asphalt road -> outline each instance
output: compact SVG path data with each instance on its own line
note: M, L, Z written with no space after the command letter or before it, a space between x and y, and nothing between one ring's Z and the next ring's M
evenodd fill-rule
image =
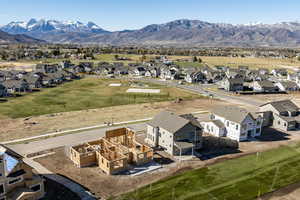
M208 85L203 85L199 84L191 85L182 85L177 83L173 81L165 81L154 79L142 79L142 80L162 85L176 87L187 90L195 92L206 96L210 96L213 98L215 98L229 102L239 104L254 106L258 106L263 104L264 102L258 100L252 99L251 100L251 96L234 96L221 91L207 91L206 88L210 86Z
M42 151L46 150L60 147L73 145L80 144L91 141L99 139L104 136L106 131L118 128L125 127L123 126L113 126L115 127L111 127L95 129L87 131L59 136L41 140L31 142L23 144L24 143L20 144L6 145L9 147L22 155L25 155ZM133 124L128 126L136 131L140 131L145 129L145 123L139 123L137 124Z

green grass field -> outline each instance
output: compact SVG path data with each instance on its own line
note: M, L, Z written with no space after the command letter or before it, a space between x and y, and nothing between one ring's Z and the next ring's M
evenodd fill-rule
M72 111L98 108L130 104L135 104L152 102L167 101L173 100L179 97L185 99L199 98L201 96L175 88L165 87L146 83L149 88L157 88L161 89L161 93L157 94L130 93L126 93L126 89L130 88L130 83L127 81L91 78L87 78L78 80L63 84L55 88L49 88L43 89L40 92L28 93L21 97L7 98L7 102L0 103L0 115L16 118L40 115L54 113ZM122 87L109 87L109 83L122 83Z
M252 200L264 194L296 182L300 182L300 144L287 146L257 154L246 156L240 158L229 160L203 168L190 171L165 179L116 198L122 200L179 200L238 200Z

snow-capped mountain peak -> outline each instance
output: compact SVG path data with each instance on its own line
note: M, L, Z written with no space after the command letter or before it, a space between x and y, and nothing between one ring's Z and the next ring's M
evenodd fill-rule
M0 29L6 32L13 34L19 34L28 33L35 32L33 33L44 32L51 32L55 31L64 32L82 32L87 33L92 32L94 33L107 32L101 28L93 22L89 22L85 24L79 21L66 21L50 20L42 19L38 20L33 18L26 22L22 21L12 22L4 26L0 27Z

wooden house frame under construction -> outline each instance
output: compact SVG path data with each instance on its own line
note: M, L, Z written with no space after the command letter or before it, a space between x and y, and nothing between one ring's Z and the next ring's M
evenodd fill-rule
M79 145L68 147L67 152L69 157L77 167L85 167L94 165L98 165L102 171L109 175L118 173L125 170L129 169L130 165L141 165L152 161L153 157L153 150L149 147L136 141L135 132L127 128L114 129L116 130L107 131L104 137L98 140L89 142Z

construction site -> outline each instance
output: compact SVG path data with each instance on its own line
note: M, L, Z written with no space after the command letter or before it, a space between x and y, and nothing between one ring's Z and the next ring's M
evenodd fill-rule
M68 147L66 147L66 155L70 158L74 165L80 168L85 167L96 165L104 172L109 175L117 174L123 171L125 171L131 168L131 165L142 165L151 162L153 159L153 150L149 146L140 143L136 141L136 136L135 132L128 128L121 128L106 132L104 137L98 140L89 142L79 145Z

